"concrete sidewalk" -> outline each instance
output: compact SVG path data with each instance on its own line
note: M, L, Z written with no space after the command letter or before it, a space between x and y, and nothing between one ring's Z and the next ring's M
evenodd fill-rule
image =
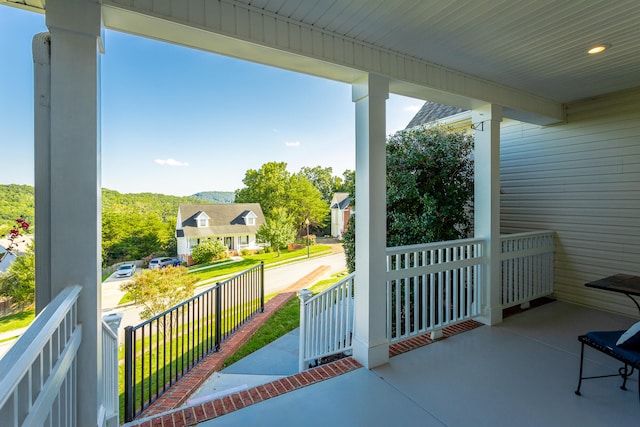
M228 367L213 375L203 383L197 391L193 393L183 406L188 406L222 397L229 394L244 390L276 380L297 373L298 369L299 327L285 335Z

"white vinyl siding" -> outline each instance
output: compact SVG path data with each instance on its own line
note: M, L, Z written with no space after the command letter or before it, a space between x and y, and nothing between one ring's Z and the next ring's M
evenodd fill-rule
M556 231L555 274L555 296L559 299L639 317L638 310L626 296L584 288L586 282L618 273L640 275L640 89L611 96L585 101L567 106L567 124L544 127L505 121L501 131L501 233L548 229Z

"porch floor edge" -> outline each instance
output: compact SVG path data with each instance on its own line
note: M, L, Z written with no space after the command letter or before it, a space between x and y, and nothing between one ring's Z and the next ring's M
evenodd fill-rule
M148 414L143 418L124 425L127 427L153 427L157 426L170 427L186 427L222 416L229 413L301 388L321 382L361 368L361 364L351 357L346 357L341 359L277 380L245 390L240 391L214 400L180 408L170 409L165 412ZM443 328L443 337L437 340L431 340L426 333L389 346L389 356L393 357L412 350L428 345L434 342L478 328L484 324L473 320L469 320Z

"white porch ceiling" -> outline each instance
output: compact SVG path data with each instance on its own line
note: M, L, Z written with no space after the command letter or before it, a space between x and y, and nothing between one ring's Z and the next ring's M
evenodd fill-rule
M351 83L366 71L390 76L393 92L471 109L480 102L494 102L505 106L505 115L541 123L558 121L561 116L562 104L640 86L640 1L633 0L323 0L102 0L105 27ZM45 5L45 0L0 0L15 5L37 10ZM587 48L600 43L610 44L611 48L599 55L587 55Z
M425 0L352 0L348 1L306 0L237 0L293 20L428 62L564 103L633 87L640 85L640 2L636 0L482 0L460 1ZM587 55L586 50L597 43L608 43L612 48L599 55Z

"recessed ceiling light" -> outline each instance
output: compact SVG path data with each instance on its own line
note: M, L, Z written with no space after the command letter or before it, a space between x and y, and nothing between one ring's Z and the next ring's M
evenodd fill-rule
M588 50L588 54L596 54L600 53L604 51L610 47L610 45L606 44L602 44L594 46Z

